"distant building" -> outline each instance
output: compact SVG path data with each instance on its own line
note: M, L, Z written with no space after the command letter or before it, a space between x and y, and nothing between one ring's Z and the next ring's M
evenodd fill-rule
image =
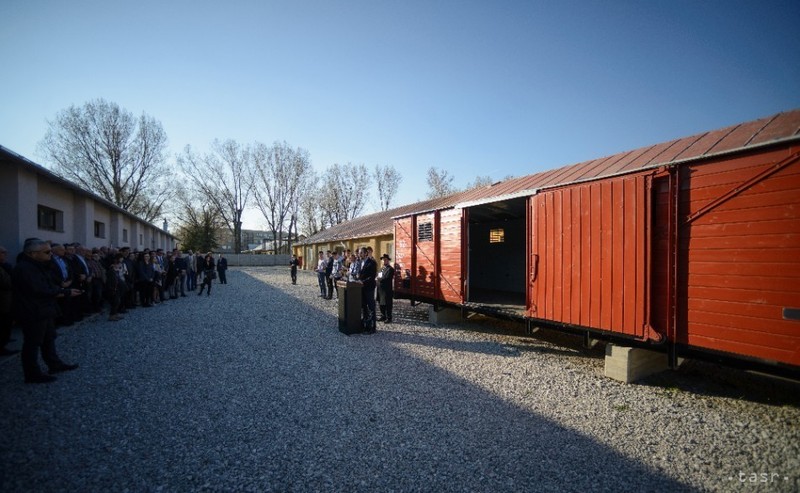
M243 229L241 233L241 247L243 252L278 253L288 253L289 233L283 232L281 244L278 247L278 252L274 252L274 237L271 231L255 230ZM233 236L228 228L221 228L217 233L217 238L219 245L218 250L230 253L234 252L234 243ZM297 241L296 237L293 242Z
M293 253L303 260L303 269L312 270L316 268L317 255L319 251L342 252L348 250L353 252L360 247L372 247L376 259L385 254L394 257L394 217L404 215L419 210L424 210L436 207L449 198L438 198L406 205L356 218L351 220L328 228L293 244Z
M2 214L0 221L0 243L8 249L12 261L19 252L25 239L34 237L61 243L78 242L89 248L105 246L121 247L127 246L133 249L155 248L172 249L176 243L176 238L167 232L145 221L104 199L55 174L43 167L0 145L0 210Z

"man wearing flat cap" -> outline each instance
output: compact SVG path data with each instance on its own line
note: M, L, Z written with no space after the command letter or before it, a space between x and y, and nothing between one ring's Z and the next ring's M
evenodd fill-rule
M395 270L391 264L391 259L387 254L383 254L381 258L383 265L377 275L378 287L378 300L381 316L378 320L387 323L392 323L393 294L393 286L395 274Z

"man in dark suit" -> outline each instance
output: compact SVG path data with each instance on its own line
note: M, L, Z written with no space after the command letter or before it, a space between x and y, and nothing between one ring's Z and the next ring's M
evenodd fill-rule
M359 279L362 283L362 321L364 328L364 333L371 334L376 332L375 294L377 267L375 260L369 255L366 247L362 247L358 252L362 260L362 265L359 274Z

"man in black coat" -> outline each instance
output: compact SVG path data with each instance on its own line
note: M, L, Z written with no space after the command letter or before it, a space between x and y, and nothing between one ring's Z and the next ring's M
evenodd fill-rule
M362 283L362 321L365 333L370 334L376 332L375 294L377 267L375 259L370 256L366 248L362 247L359 252L362 261L362 265L359 274L359 279Z
M332 298L334 288L332 275L333 273L334 259L333 255L331 251L327 251L327 256L324 273L325 277L325 281L327 286L327 293L325 299L331 300Z
M51 248L47 242L37 239L28 239L25 244L12 273L15 315L18 322L22 328L24 338L21 357L24 375L26 383L46 383L54 381L55 377L43 374L38 362L38 354L41 349L42 357L49 369L50 374L77 369L78 365L68 365L59 358L55 348L56 329L55 320L59 313L57 298L81 296L81 290L59 286L53 279L50 266Z
M378 282L378 300L381 316L378 320L387 323L392 323L393 295L393 287L395 271L391 264L391 259L386 253L381 257L383 265L377 276Z
M175 266L178 272L178 277L177 281L179 285L180 297L186 297L185 290L185 286L188 280L188 264L187 259L183 257L182 252L178 249L174 249L173 252L175 256Z
M299 260L296 255L292 255L292 257L289 263L290 267L290 272L292 281L292 285L297 283L297 271L299 263Z
M228 267L227 260L222 253L219 253L218 259L216 267L218 274L220 284L227 284L226 273Z

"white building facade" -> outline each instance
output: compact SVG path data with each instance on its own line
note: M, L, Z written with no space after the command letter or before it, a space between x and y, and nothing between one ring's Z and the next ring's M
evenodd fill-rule
M135 250L163 248L170 251L177 243L176 238L160 228L142 220L108 201L84 189L0 145L0 231L0 242L9 252L9 259L13 260L21 250L24 239L33 237L60 243L78 242L89 248L106 246L119 248L127 246Z

